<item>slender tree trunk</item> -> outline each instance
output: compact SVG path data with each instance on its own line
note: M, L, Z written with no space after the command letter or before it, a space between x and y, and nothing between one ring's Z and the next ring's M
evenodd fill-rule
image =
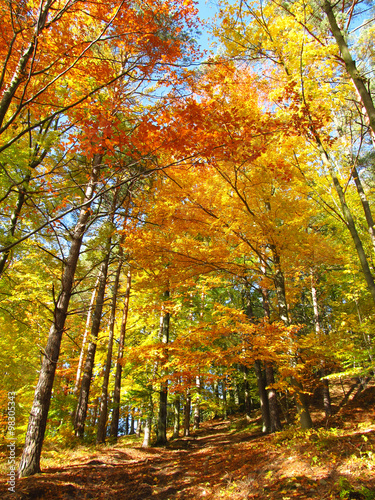
M328 154L324 148L320 139L313 126L311 129L314 135L323 162L330 174L337 194L339 199L346 226L350 233L356 249L361 265L362 271L364 275L368 289L371 294L373 302L375 303L375 284L365 252L361 240L357 231L353 216L346 202L344 191L337 176Z
M99 404L99 399L100 398L96 397L93 402L92 415L91 424L92 428L95 428L97 419Z
M228 415L228 410L227 397L227 393L226 380L222 380L221 384L222 388L223 400L223 405L225 419Z
M352 167L352 172L353 178L356 185L357 191L361 200L361 202L367 223L368 227L368 231L372 242L373 249L375 252L375 235L374 222L368 199L364 190L356 167Z
M115 383L113 397L113 405L112 418L110 430L110 436L112 439L117 440L118 434L120 405L121 385L122 364L121 362L123 358L125 338L126 329L129 306L129 302L131 285L131 274L129 269L127 276L127 285L126 289L120 333L118 353L116 366Z
M311 291L313 307L314 315L314 320L315 332L318 338L322 335L322 332L320 324L320 318L318 304L317 296L317 292L315 284L315 277L314 272L315 271L311 270ZM332 415L331 401L329 389L329 383L327 379L323 378L322 383L323 389L323 403L325 414L327 418ZM321 362L321 376L324 377L326 374L326 369L324 359Z
M134 413L135 409L132 409L130 417L130 430L129 434L132 435L136 434L135 433L135 420Z
M129 425L130 411L130 407L128 406L127 405L126 410L127 412L124 418L125 420L125 435L129 435Z
M274 368L273 363L269 361L265 361L265 373L267 389L267 394L269 411L270 423L270 433L278 431L282 429L278 400L278 395L276 390L272 386L274 383ZM261 288L263 307L264 313L264 317L270 322L270 310L269 291L264 287ZM262 271L265 276L266 273L265 262L262 262Z
M36 44L38 39L45 27L49 12L53 3L53 0L47 0L44 4L40 4L40 8L38 14L38 20L36 24L35 22L34 35L26 47L23 47L22 53L19 58L17 65L15 66L12 78L4 93L0 102L0 133L2 133L7 128L7 124L4 124L4 130L2 128L3 122L15 96L18 88L25 79L25 75L27 75L27 67L34 54Z
M16 227L21 213L21 210L25 201L27 192L26 189L29 183L31 178L31 174L28 174L19 189L18 197L14 211L11 220L9 231L10 236L14 236ZM6 250L3 254L0 260L0 276L2 275L5 268L5 266L10 254L10 250Z
M142 445L143 448L148 448L150 445L151 433L152 423L153 411L152 390L152 385L150 388L148 407L147 407L145 424L144 431L144 437Z
M99 284L100 273L99 273L92 293L89 307L86 322L85 329L83 337L79 360L77 368L75 384L73 390L73 394L77 394L81 378L82 371L84 359L85 349L87 341L88 334L90 330L91 318L94 307L97 292L97 288Z
M248 379L248 374L249 370L247 366L242 366L243 375L244 391L244 403L245 411L247 416L250 416L253 408L252 405L252 401L250 391L250 385Z
M39 130L37 141L34 147L33 156L30 162L29 170L18 189L18 195L16 204L11 219L8 234L13 237L15 234L16 229L21 213L24 204L27 199L28 194L27 190L29 186L32 177L31 172L35 170L43 161L47 155L48 151L47 148L41 151L40 145L45 137L45 135L50 128L52 121L51 119L46 125ZM0 278L3 273L11 252L10 248L9 250L5 250L0 260Z
M108 239L107 245L107 249L105 258L101 265L101 266L97 297L93 318L91 332L91 339L88 347L84 370L82 378L80 393L75 420L75 435L81 438L83 437L91 384L97 344L97 340L100 328L103 307L106 287L109 261L111 250L111 238Z
M157 428L157 439L155 444L156 446L165 445L167 442L167 412L168 390L168 381L165 381L160 384L159 401L159 408ZM167 346L169 339L170 313L165 311L163 306L160 321L160 331L159 336L161 339L164 346ZM164 348L162 365L168 360L168 354L167 347ZM169 298L169 290L164 293L165 300ZM162 367L162 376L164 371Z
M113 342L116 313L117 299L120 278L123 262L123 252L120 241L119 250L119 261L114 283L113 286L113 291L111 311L109 323L109 332L107 356L104 374L101 394L100 415L98 425L96 443L104 443L106 438L106 431L108 411L108 389L109 379L112 361Z
M70 300L76 268L78 262L82 241L90 215L90 209L92 198L94 194L99 175L102 156L97 154L94 158L91 176L86 188L84 201L85 205L81 210L72 237L72 242L62 277L60 293L54 311L54 320L49 332L47 344L43 356L42 364L32 406L26 435L25 444L18 472L20 478L40 472L40 459L46 426L54 378L60 351L60 347Z
M142 429L142 420L141 415L140 415L137 421L137 428L136 433L137 437L140 437Z
M190 435L190 423L191 403L191 399L190 388L186 389L185 399L184 410L184 437L186 437Z
M152 422L152 416L148 415L145 422L144 431L144 436L142 444L143 449L144 448L148 448L150 445L151 430Z
M355 62L352 57L348 46L337 23L335 15L332 6L328 0L324 0L323 5L323 9L327 16L328 21L333 35L340 50L346 69L356 88L361 98L363 105L366 110L371 128L374 134L375 132L375 108L370 91L366 87L364 77L360 75L359 71L357 70Z

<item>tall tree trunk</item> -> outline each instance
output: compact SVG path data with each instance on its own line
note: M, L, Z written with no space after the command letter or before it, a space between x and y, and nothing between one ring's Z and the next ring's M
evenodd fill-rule
M270 433L278 431L282 429L278 400L278 395L276 390L272 386L274 383L274 370L273 363L269 361L265 361L265 373L267 388L267 394L269 411L270 421ZM262 286L261 288L263 308L264 312L264 317L270 322L270 308L269 293L268 289ZM265 276L266 270L265 264L266 263L262 262L262 271Z
M361 201L367 224L369 233L374 251L375 251L375 233L374 222L369 202L360 179L358 171L356 167L352 167L352 172L353 178L356 185L357 191Z
M113 396L113 407L110 431L110 437L116 441L118 436L119 418L120 407L121 385L122 363L123 356L127 321L129 306L131 283L131 273L129 268L127 276L127 282L124 305L120 333L118 353L116 368L114 391Z
M265 361L265 373L267 389L267 395L269 411L270 421L270 431L271 433L279 431L282 429L280 418L279 408L277 394L276 390L271 386L275 383L274 377L273 364L269 361Z
M7 128L7 124L3 124L3 122L11 105L14 100L18 88L24 81L28 71L27 67L35 52L36 45L40 36L45 28L51 6L54 3L53 0L47 0L44 4L40 3L40 8L37 15L38 21L34 25L34 34L26 47L23 47L19 57L18 63L15 65L11 81L3 93L0 103L0 134ZM2 124L4 127L2 130Z
M341 31L338 25L332 6L328 0L324 0L323 5L323 9L326 14L332 33L340 50L346 69L360 96L364 107L367 113L371 129L375 134L375 108L370 91L366 88L364 76L360 74L356 67L356 64L351 55L349 48Z
M287 327L290 323L286 299L284 276L282 272L280 258L275 247L271 246L273 256L274 268L274 281L275 285L280 317ZM296 393L296 398L295 398L297 410L299 417L302 429L308 429L313 426L307 402L306 397L303 391L303 387L301 383L293 377L291 381Z
M98 425L96 443L104 443L106 438L106 432L108 409L108 389L109 379L112 361L113 342L116 313L118 288L119 288L119 283L123 262L123 252L120 241L119 250L119 259L118 266L113 287L113 291L111 311L109 323L109 332L107 356L105 369L103 379L101 395L100 414Z
M97 340L100 328L105 294L108 270L109 262L111 251L111 238L109 238L107 242L107 250L104 260L101 265L97 297L93 318L91 332L91 339L88 347L84 370L82 378L80 393L76 412L75 423L75 435L81 438L83 437L91 384L97 344Z
M82 241L91 212L90 208L99 175L102 156L97 154L94 158L90 179L86 187L83 207L80 212L76 226L72 234L72 242L62 277L61 288L54 312L54 320L50 329L46 347L43 353L42 364L29 419L24 448L18 471L19 478L40 472L40 458L45 432L54 378L60 351L60 347L70 300L76 268L78 262Z
M372 299L375 305L375 282L369 266L368 260L355 224L354 219L349 207L346 202L344 191L337 176L336 172L328 154L323 145L318 134L312 124L311 126L311 131L314 135L323 163L328 170L340 202L341 208L346 226L350 233L357 252L357 253L366 282L369 291L370 291Z
M257 380L258 391L260 400L261 411L262 417L262 432L266 433L270 432L271 427L269 407L268 397L266 389L266 382L262 367L261 361L257 360L254 363L254 368Z
M168 390L168 380L160 383L159 402L159 409L157 427L157 439L155 445L158 446L167 444L167 412ZM167 345L169 341L170 313L165 311L163 306L160 319L160 331L159 336L163 344L164 344L162 365L168 361L168 354ZM164 292L164 299L169 299L169 291ZM162 376L165 375L163 367L162 368Z
M180 395L176 395L173 404L173 408L174 412L173 413L174 417L173 438L177 438L179 437L180 425L180 414L181 404Z

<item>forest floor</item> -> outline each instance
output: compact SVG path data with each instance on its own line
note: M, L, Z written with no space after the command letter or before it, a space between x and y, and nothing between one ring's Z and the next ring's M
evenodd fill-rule
M0 482L0 499L120 499L127 500L227 499L234 500L251 499L300 500L315 499L375 499L375 386L371 385L356 398L341 408L329 419L316 422L313 429L307 432L298 431L296 425L273 435L262 435L259 431L259 421L249 422L242 416L205 422L189 437L171 440L167 447L142 449L140 440L133 436L121 438L116 445L92 446L64 449L47 442L44 449L42 465L43 473L16 481L16 493L7 493L8 486L3 478ZM0 459L5 464L5 452Z

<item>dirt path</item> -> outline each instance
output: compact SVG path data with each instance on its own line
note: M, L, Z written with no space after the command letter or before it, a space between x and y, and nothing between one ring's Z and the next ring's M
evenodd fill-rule
M0 482L0 497L4 499L20 500L33 499L117 499L130 500L153 499L157 500L188 499L269 499L286 500L294 498L302 499L329 499L340 498L337 487L339 475L337 466L329 462L314 464L314 458L301 448L285 449L276 445L272 437L249 432L235 432L231 420L205 423L192 437L173 440L167 448L152 448L145 450L140 447L125 447L120 444L110 447L103 447L78 459L58 468L47 468L44 473L17 481L16 494L7 494L5 482ZM368 487L375 486L373 472L364 481ZM375 431L368 434L375 443Z

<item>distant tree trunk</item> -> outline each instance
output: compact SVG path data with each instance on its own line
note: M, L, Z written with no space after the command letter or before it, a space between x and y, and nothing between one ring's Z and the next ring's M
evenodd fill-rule
M250 392L250 385L248 379L248 374L249 370L247 366L242 366L243 377L244 389L244 406L245 412L247 416L250 416L253 408L252 406L252 402Z
M316 334L319 338L322 334L320 323L320 318L318 305L316 285L314 272L315 271L311 270L311 291L313 307L314 315L314 324ZM330 399L329 383L327 379L323 378L322 383L323 387L323 404L326 418L332 415L331 398ZM321 376L324 377L326 374L326 369L324 359L321 362Z
M127 412L124 418L125 420L125 435L129 435L129 424L130 412L130 408L128 405L126 408L126 412Z
M136 434L139 438L140 437L142 429L142 421L141 416L140 416L137 421L137 427Z
M88 334L90 330L91 318L94 307L97 291L98 283L99 285L100 272L99 272L94 288L92 292L90 303L87 315L86 323L83 337L79 360L77 368L75 384L73 390L73 394L77 394L81 378L82 371L84 359L85 350L87 341Z
M165 381L160 384L159 401L159 409L157 427L157 439L155 445L160 446L167 444L167 413L168 391L168 381ZM165 311L163 306L160 321L160 329L159 336L164 346L167 346L169 339L170 313ZM168 352L167 347L164 347L163 358L162 364L166 363L168 359ZM169 298L169 290L164 293L165 300ZM162 376L164 371L162 367Z
M54 311L54 320L50 329L46 347L43 353L43 358L28 425L23 453L21 459L18 472L19 477L25 477L40 472L40 459L45 432L55 372L59 356L61 341L64 330L67 313L72 290L75 273L79 257L82 241L91 212L90 208L99 176L102 155L95 155L90 179L86 187L84 199L84 205L81 210L74 230L72 234L72 242L63 273L60 292Z
M180 425L180 416L181 404L180 395L176 395L173 404L173 408L174 412L173 413L174 417L173 438L177 438L179 437Z
M229 379L227 386L228 387L227 392L229 395L229 401L227 413L228 415L232 415L233 414L235 410L234 410L236 402L235 397L234 389L232 384L234 383L230 380Z
M198 429L200 424L200 397L201 385L201 381L199 376L196 376L196 392L194 404L194 429Z
M127 276L127 284L121 325L119 343L118 354L116 366L115 383L113 397L113 408L111 425L110 430L110 437L116 441L118 436L119 419L121 384L121 380L122 366L121 361L123 358L124 347L126 328L129 307L129 303L131 284L131 274L129 269Z
M104 260L101 265L97 297L93 318L91 332L91 339L88 347L84 370L82 378L80 393L76 412L75 423L75 433L76 437L82 438L84 434L84 429L87 412L88 402L94 364L97 344L97 340L100 328L107 278L109 261L111 249L111 238L109 238L107 244L107 250Z
M130 429L129 433L130 435L134 435L135 433L135 420L134 413L135 409L132 409L130 416Z
M105 443L108 411L108 389L109 379L112 361L113 342L116 313L118 288L119 288L119 283L123 262L123 251L120 241L119 250L119 259L118 266L113 286L113 290L111 310L109 325L109 332L107 356L103 379L101 395L100 414L98 425L96 443Z
M228 410L227 399L227 395L226 380L222 380L221 384L222 388L223 400L223 405L225 419L228 415Z
M96 397L93 402L92 410L92 414L91 421L92 428L95 428L97 419L99 404L99 399L100 398Z
M142 444L143 449L144 448L148 448L150 445L151 430L152 422L152 417L149 415L148 415L145 421L144 432L144 436Z
M152 387L151 385L150 389L148 406L146 412L146 417L144 429L144 437L142 445L143 448L147 448L150 446L151 432L152 424L153 410L152 391Z
M213 384L213 392L215 399L215 404L214 408L215 408L214 418L217 418L219 414L218 410L220 406L221 401L220 397L219 388L219 383L216 379Z
M191 399L190 388L186 389L185 399L184 410L184 437L186 437L190 435L190 421L191 403Z

